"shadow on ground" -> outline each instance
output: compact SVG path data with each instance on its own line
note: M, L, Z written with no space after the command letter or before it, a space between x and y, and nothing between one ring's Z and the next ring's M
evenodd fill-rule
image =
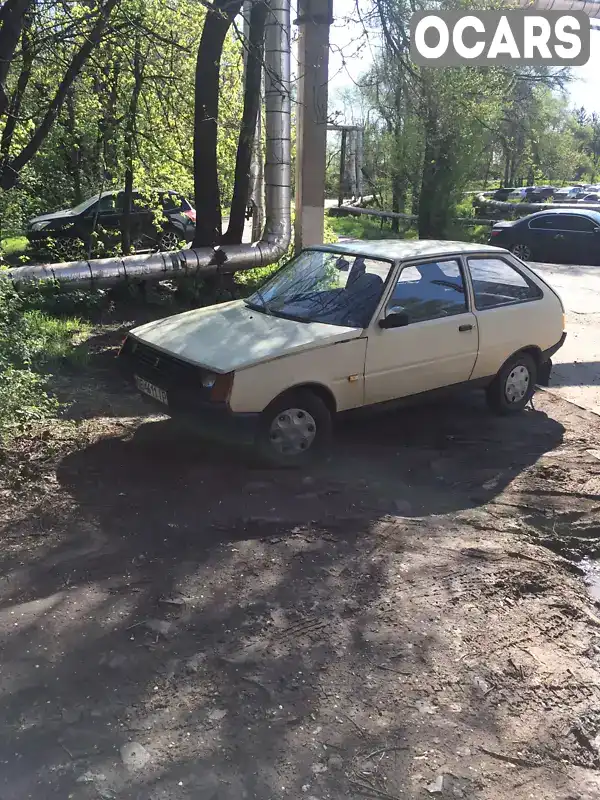
M2 742L0 796L5 800L56 796L74 798L237 798L388 796L419 797L425 783L436 778L436 760L415 761L427 748L460 747L457 728L496 738L501 725L494 707L484 703L486 679L476 676L465 689L467 702L457 705L443 680L434 707L418 682L423 671L435 675L441 659L451 675L460 636L444 616L468 590L452 593L474 558L447 515L478 509L543 456L562 445L564 428L543 412L531 410L514 419L492 417L475 395L368 419L341 421L332 460L307 474L258 470L234 451L200 441L166 420L142 425L133 432L102 438L61 460L52 502L42 501L33 520L30 509L5 526L0 621L3 643L1 694ZM464 771L447 779L448 796L478 797L478 777ZM394 765L388 784L377 761ZM134 741L132 752L119 750Z

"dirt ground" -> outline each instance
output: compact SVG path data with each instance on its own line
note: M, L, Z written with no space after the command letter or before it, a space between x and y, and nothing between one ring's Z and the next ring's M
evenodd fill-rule
M564 556L598 552L600 539L600 418L550 394L538 393L533 409L512 420L492 417L479 397L470 395L384 416L341 421L332 458L309 473L258 471L241 453L201 442L163 418L147 417L145 406L117 378L108 338L99 336L93 361L85 372L60 377L59 386L74 397L72 419L20 444L3 474L0 495L1 568L0 595L0 800L121 798L129 800L309 800L439 798L591 800L600 797L600 615L586 589L583 570Z
M568 335L564 346L554 357L554 367L551 384L558 394L582 407L600 414L600 271L598 267L533 263L532 267L559 292L566 310Z

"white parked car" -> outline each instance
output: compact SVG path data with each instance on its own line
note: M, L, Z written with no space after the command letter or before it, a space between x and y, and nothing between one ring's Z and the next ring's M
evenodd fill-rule
M431 391L468 384L484 387L491 408L505 414L521 411L532 396L538 376L549 369L550 359L565 340L563 307L557 294L534 272L503 248L458 242L393 240L389 241L362 241L306 249L284 266L249 298L185 312L132 329L122 346L120 358L141 392L168 414L182 415L212 434L225 433L242 442L254 444L269 462L281 465L303 463L329 445L335 413L420 396Z

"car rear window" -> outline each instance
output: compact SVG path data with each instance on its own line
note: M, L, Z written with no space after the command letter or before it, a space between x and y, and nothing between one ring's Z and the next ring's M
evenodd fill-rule
M166 211L187 211L192 210L192 208L188 201L182 196L174 193L170 193L164 195L161 199L162 208Z
M543 296L542 290L528 277L504 260L499 258L468 258L468 264L473 286L476 310L484 310L510 304L535 300Z

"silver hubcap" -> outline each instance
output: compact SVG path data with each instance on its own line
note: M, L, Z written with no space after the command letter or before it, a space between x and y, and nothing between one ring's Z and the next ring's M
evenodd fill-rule
M278 452L284 455L296 455L309 449L315 439L317 428L314 418L305 409L291 408L281 412L274 418L269 430L269 436L271 444Z
M513 254L520 258L524 260L531 260L531 251L529 247L525 245L519 244L514 246L513 246L512 250Z
M173 232L166 232L161 236L160 245L161 249L165 251L169 251L177 249L179 241L177 234Z
M515 403L521 401L526 395L530 385L530 374L528 369L523 365L519 365L514 367L506 379L505 388L505 394L506 398L509 403Z

